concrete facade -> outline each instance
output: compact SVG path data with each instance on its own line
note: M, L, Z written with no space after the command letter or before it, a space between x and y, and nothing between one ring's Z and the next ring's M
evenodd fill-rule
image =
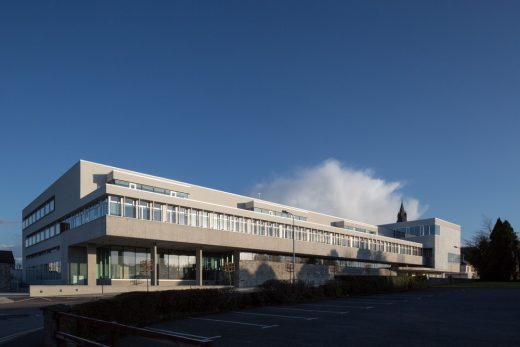
M403 239L422 243L423 247L424 265L448 273L456 273L460 271L461 229L459 225L437 218L426 219L382 225L380 227L380 233L392 236L396 234L399 230L415 228L416 234L405 232ZM421 228L423 226L430 226L435 225L435 233L427 235ZM431 255L424 255L426 249L429 253L431 249Z
M126 286L146 278L148 284L152 286L227 284L231 280L232 284L242 286L256 285L269 277L283 279L287 274L286 263L291 263L293 234L295 239L296 278L317 283L330 279L339 268L348 271L349 264L361 262L379 269L377 273L390 273L392 267L424 266L423 248L435 249L435 261L430 266L448 271L452 266L443 260L453 243L460 248L460 226L436 219L428 220L441 228L441 237L416 238L396 237L393 229L398 225L378 226L327 215L261 200L86 161L79 161L23 210L23 255L25 280L32 284L58 285L75 284L94 286L104 284ZM267 262L272 271L266 274L258 269L267 263L258 260L266 254L277 260ZM248 254L248 260L242 260L244 254Z

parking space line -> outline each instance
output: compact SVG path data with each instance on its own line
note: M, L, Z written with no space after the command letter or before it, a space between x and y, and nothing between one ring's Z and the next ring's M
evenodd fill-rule
M161 332L188 337L189 337L206 340L212 340L217 339L222 337L220 336L214 336L210 337L197 335L186 333L173 331L162 329L147 327L147 329L156 331Z
M297 311L312 312L323 313L342 314L346 314L350 312L348 311L340 311L342 312L336 311L317 310L306 309L290 308L279 307L276 307L276 309L287 310Z
M189 319L198 320L211 321L218 322L235 324L252 326L261 327L259 328L266 329L276 327L279 325L267 325L250 323L233 321L225 320L214 319L206 318L202 318L192 317Z
M409 300L414 299L429 298L435 296L433 295L409 295L407 296L403 296L393 297L389 296L389 297L382 298L380 299L393 300Z
M32 329L19 332L6 336L0 337L0 344L2 344L9 341L22 336L27 335L34 332L38 331L43 330L43 327L39 327L39 328Z
M354 304L358 303L365 304L386 305L391 305L395 303L393 302L384 302L365 300L358 300L355 299L351 300L335 300L331 302L345 303L349 303Z
M361 306L343 305L337 305L319 304L300 304L303 305L311 306L324 307L334 307L341 308L360 309L366 309L366 310L375 308L372 306Z
M268 316L284 318L296 319L311 320L315 320L320 318L318 317L311 317L293 316L281 315L265 313L242 312L237 311L236 311L233 313L249 315Z
M27 301L35 299L36 298L32 297L30 298L18 300L14 300L10 303L18 303Z

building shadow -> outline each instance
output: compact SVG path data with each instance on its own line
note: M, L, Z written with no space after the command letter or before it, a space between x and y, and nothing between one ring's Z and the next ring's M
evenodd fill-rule
M239 287L254 287L263 284L265 281L275 279L283 279L282 269L276 269L277 271L266 261L256 261L241 261L239 272ZM256 263L260 263L259 265Z

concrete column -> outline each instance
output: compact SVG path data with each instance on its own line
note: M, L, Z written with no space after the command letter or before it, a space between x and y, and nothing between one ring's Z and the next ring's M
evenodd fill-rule
M87 247L87 285L91 286L92 285L96 285L97 279L97 257L96 248L95 244L88 244Z
M157 246L158 245L154 244L151 249L151 270L150 274L151 278L151 285L154 286L159 284L158 282L157 263L158 265L157 252Z
M203 285L203 276L202 278L203 270L203 253L201 248L197 248L196 251L196 285L201 286Z
M235 251L233 252L233 256L234 268L235 270L233 274L234 278L234 286L238 288L240 287L240 251Z
M62 277L61 283L64 284L70 284L70 271L70 267L69 262L70 264L69 255L69 247L67 246L63 246L63 244L60 248L61 264L61 279Z

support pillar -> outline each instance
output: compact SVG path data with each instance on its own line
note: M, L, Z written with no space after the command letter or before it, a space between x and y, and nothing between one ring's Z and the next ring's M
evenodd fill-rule
M157 274L158 267L157 246L158 245L154 244L151 249L151 270L150 274L151 278L151 286L155 286L159 285L158 280L158 272Z
M96 245L94 244L87 244L87 285L92 286L93 286L97 284L97 255L96 250L97 252Z
M234 282L234 286L237 288L241 287L240 286L240 251L234 251L233 253L234 271L233 276Z
M203 272L203 256L202 249L197 247L196 252L196 285L201 286L203 285L203 276L202 278Z

